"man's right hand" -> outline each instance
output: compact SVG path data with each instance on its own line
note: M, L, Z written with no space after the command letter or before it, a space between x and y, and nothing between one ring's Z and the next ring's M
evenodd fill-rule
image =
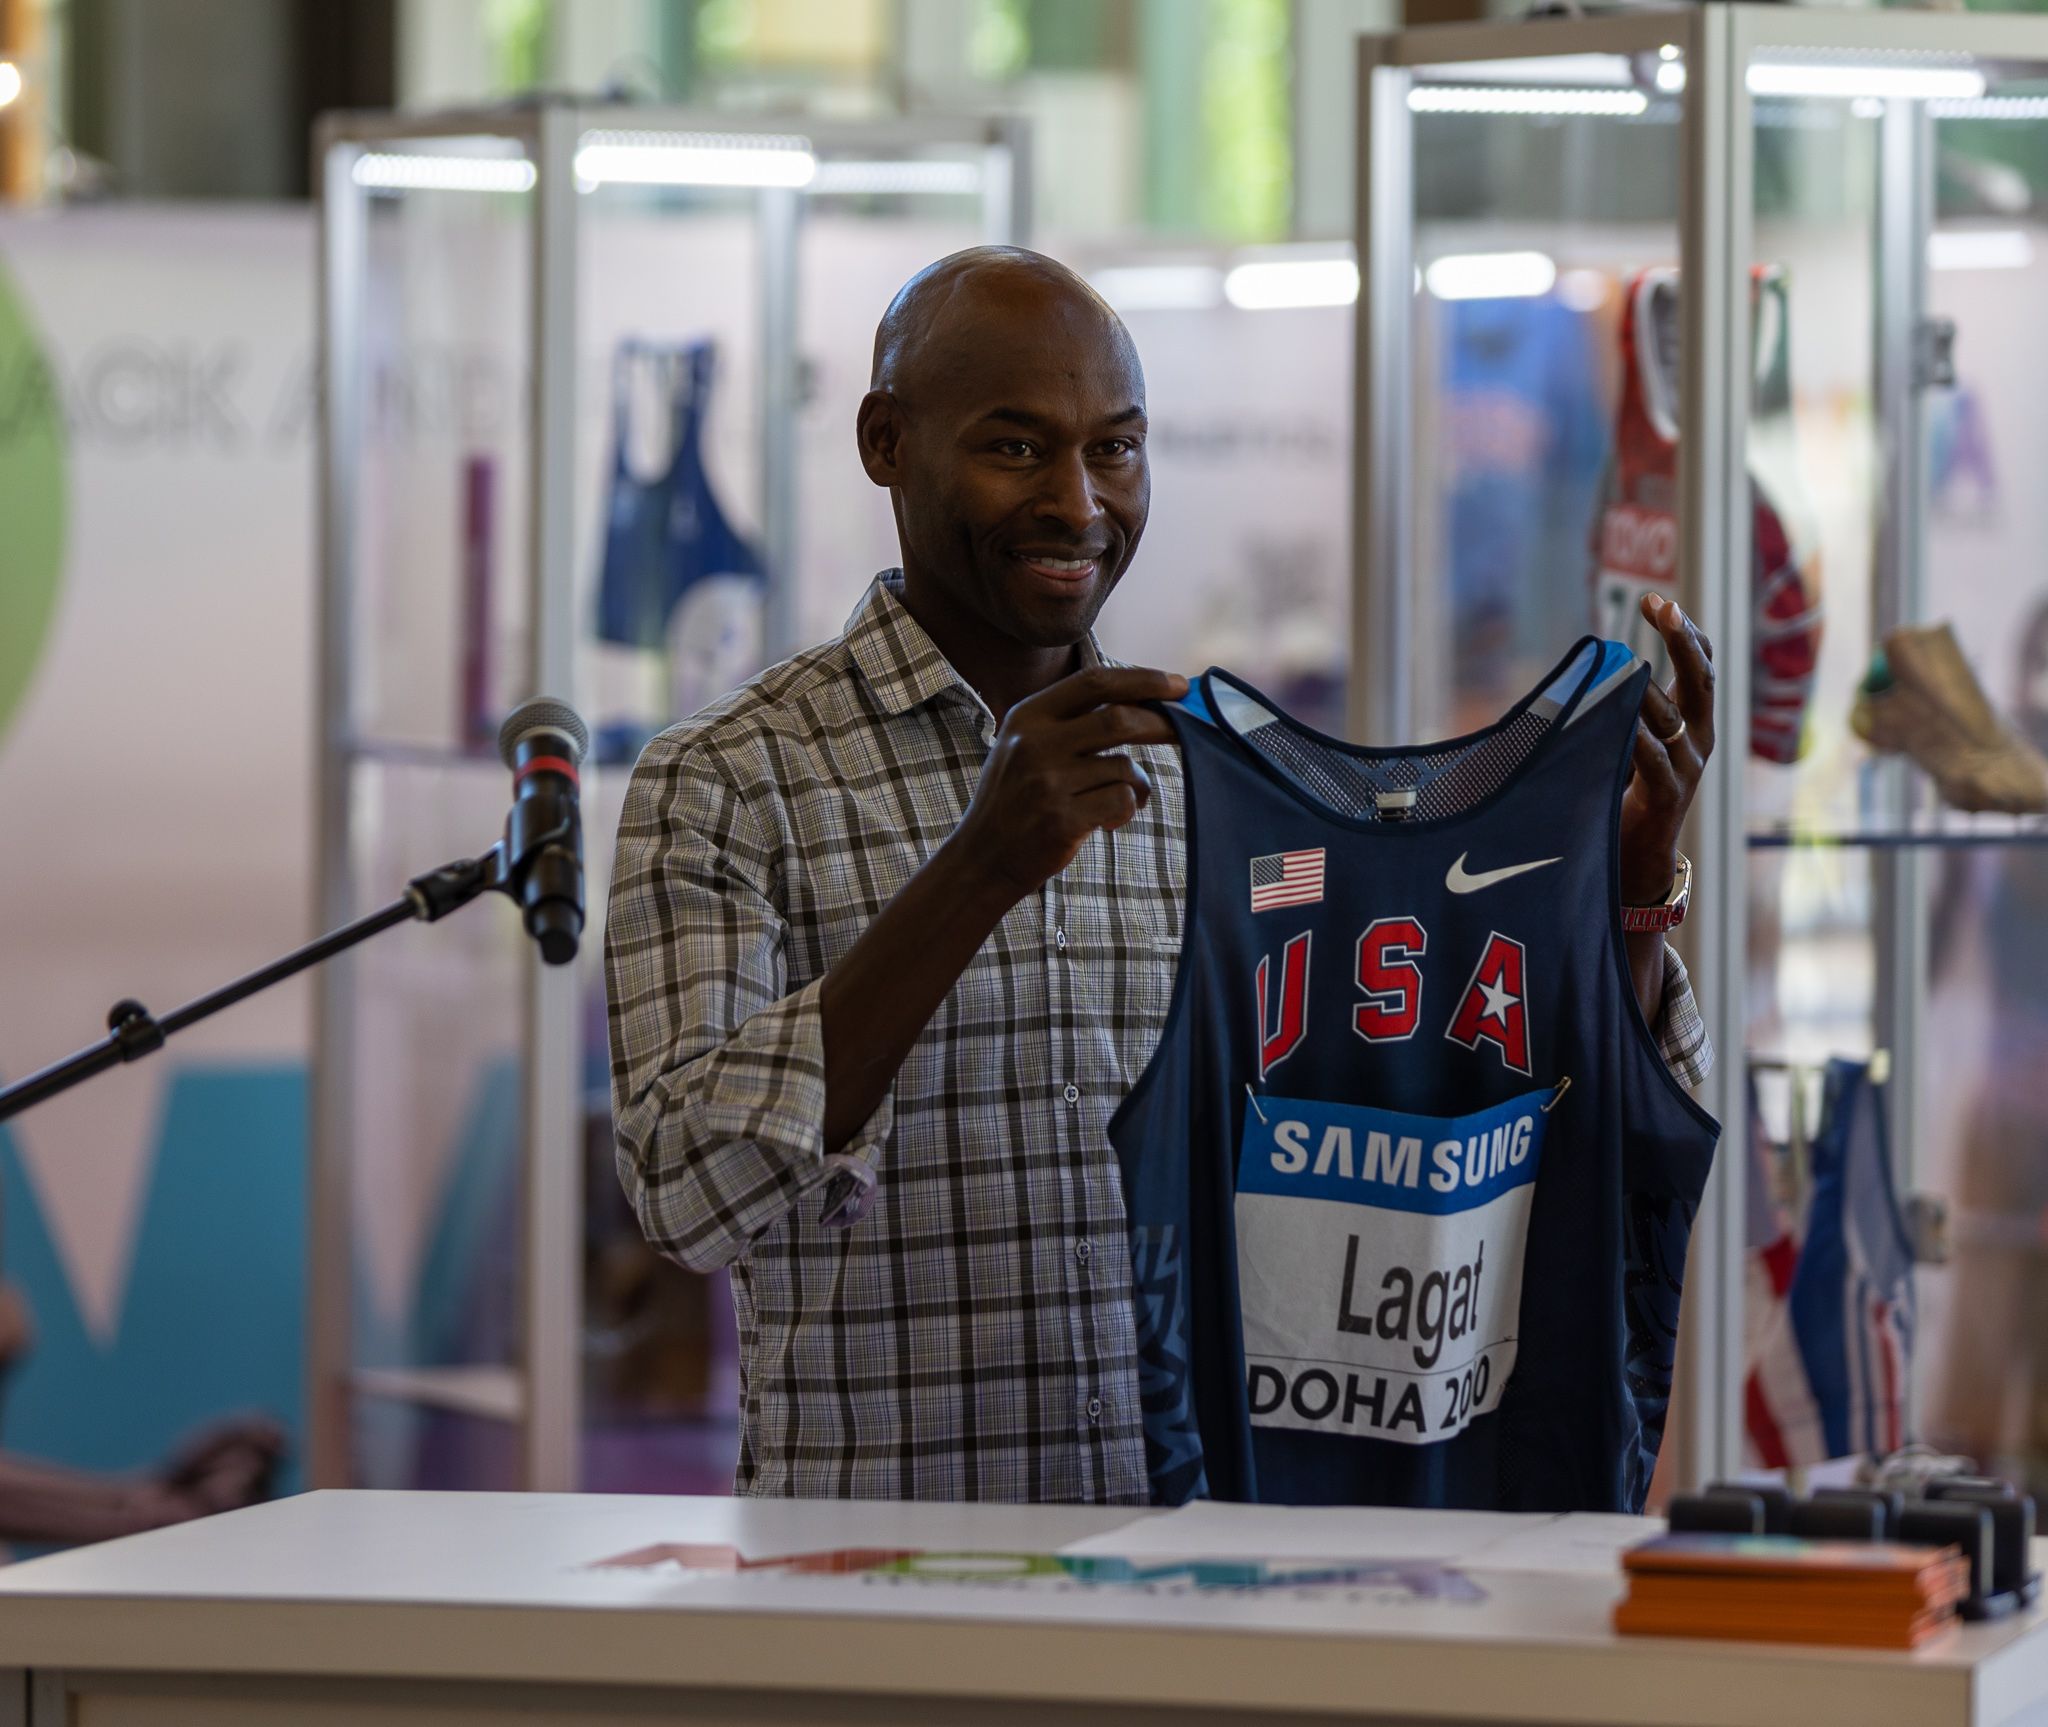
M1119 746L1172 743L1175 733L1165 716L1136 703L1177 699L1189 688L1185 677L1160 671L1097 666L1073 675L1014 705L1005 715L970 806L954 831L821 980L820 1007L826 1074L823 1150L838 1153L874 1113L920 1032L992 931L1015 906L1068 866L1092 832L1124 825L1147 803L1152 788L1142 770Z
M1149 669L1096 666L1071 675L1011 708L1001 724L973 799L949 847L982 878L1004 884L1014 904L1066 868L1094 830L1114 830L1131 821L1150 799L1151 785L1139 763L1120 751L1124 746L1173 743L1176 735L1166 717L1138 703L1179 699L1189 688L1185 676Z

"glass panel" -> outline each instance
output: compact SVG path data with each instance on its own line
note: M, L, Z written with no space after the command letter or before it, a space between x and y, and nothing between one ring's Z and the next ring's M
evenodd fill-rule
M1634 636L1634 603L1647 586L1671 580L1676 543L1670 411L1676 346L1642 340L1628 313L1649 273L1676 262L1679 154L1678 100L1659 86L1680 62L1656 56L1586 55L1421 68L1410 95L1415 171L1414 734L1443 737L1488 723L1530 687L1580 633Z
M525 937L512 910L493 895L428 928L400 925L338 962L353 967L352 1190L355 1361L358 1372L498 1367L507 1383L519 1353L521 1190L520 977ZM502 825L506 793L502 766L429 755L405 760L362 760L352 773L351 864L368 902L394 899L412 873L479 849ZM424 1485L426 1428L381 1398L358 1402L358 1457L363 1485Z
M1745 1428L1750 1463L1802 1467L1923 1438L2002 1469L2036 1469L2048 1439L2031 1365L2038 1314L2048 1109L2036 1095L2043 996L2029 952L2043 851L2038 816L1963 813L2016 786L2048 794L2048 775L1999 737L2000 714L2037 720L2040 505L2003 482L2002 456L2036 433L2030 368L2041 282L2032 272L2038 229L2025 219L2042 156L2040 69L1940 55L1783 50L1760 56L1747 72L1756 115L1750 477L1752 499L1750 712L1724 719L1724 738L1748 745L1752 1166ZM1925 1230L1916 1189L1953 1206L1954 1265L1913 1267ZM1955 321L1956 378L1943 381L1942 341L1923 315Z
M1870 762L1849 731L1850 710L1869 659L1879 498L1874 262L1878 240L1879 118L1840 99L1757 97L1754 102L1756 189L1749 317L1751 363L1747 481L1752 496L1750 568L1734 572L1734 602L1748 606L1752 637L1749 713L1723 716L1724 744L1747 749L1747 806L1755 836L1853 827L1877 794ZM1853 853L1802 846L1752 852L1750 926L1752 1051L1809 1066L1834 1054L1866 1056L1873 1046L1877 960L1870 859Z
M355 534L353 731L366 744L493 752L498 721L525 693L528 633L526 565L528 430L525 365L531 314L532 169L509 139L471 138L385 146L358 159L354 175L365 204L365 260L358 317L363 415Z
M2048 1069L2048 849L2032 843L1949 848L1927 859L1929 979L1914 1185L1944 1197L1950 1208L1951 1262L1920 1273L1922 1349L1917 1408L1927 1438L2023 1480L2038 1494L2048 1483ZM1929 253L1928 312L1954 322L1954 385L1922 396L1927 482L1922 617L1951 624L1961 656L1996 711L2032 751L2048 750L2048 494L2028 477L2043 438L2041 305L2048 286L2048 230L2038 217L2048 173L2048 88L2038 67L2016 68L1983 99L1928 103L1939 202ZM2006 818L1940 816L1948 829L2000 826ZM1916 769L1918 809L1938 808L1937 788ZM2030 843L2046 839L2035 818L2021 818Z
M510 139L479 137L379 144L354 162L365 250L353 321L361 366L350 616L348 875L363 913L396 897L414 873L488 848L504 826L508 786L494 743L501 717L529 692L527 370L532 298L533 169ZM467 1471L467 1484L516 1485L521 1238L521 929L493 897L425 930L403 925L336 963L352 968L350 1201L353 1264L354 1478L364 1485L421 1486L450 1480L448 1433L491 1428L494 1461ZM453 1413L480 1400L495 1414Z
M1723 746L1745 748L1749 854L1750 1271L1745 1290L1744 1460L1750 1467L1807 1469L1831 1459L1894 1449L1905 1438L1904 1407L1896 1395L1864 1399L1852 1422L1848 1398L1815 1386L1830 1376L1809 1318L1830 1239L1839 1239L1841 1169L1852 1152L1867 1175L1884 1173L1886 1109L1856 1109L1852 1082L1886 1040L1894 958L1884 936L1897 899L1897 859L1882 851L1821 845L1817 837L1882 825L1895 804L1896 778L1855 740L1850 720L1887 588L1883 510L1897 507L1883 474L1885 377L1879 370L1883 244L1911 189L1885 182L1885 103L1801 90L1800 62L1773 58L1752 70L1756 191L1749 310L1748 569L1731 569L1731 603L1747 606L1752 639L1749 712L1723 716ZM1877 1378L1897 1385L1897 1366Z

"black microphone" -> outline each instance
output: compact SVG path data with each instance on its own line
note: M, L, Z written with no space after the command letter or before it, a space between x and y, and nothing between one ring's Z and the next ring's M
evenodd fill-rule
M544 962L558 966L574 959L585 920L578 770L590 740L585 722L564 702L539 696L521 705L503 722L498 739L501 758L514 774L514 803L507 820L504 842L505 873L522 911L525 929L538 941Z

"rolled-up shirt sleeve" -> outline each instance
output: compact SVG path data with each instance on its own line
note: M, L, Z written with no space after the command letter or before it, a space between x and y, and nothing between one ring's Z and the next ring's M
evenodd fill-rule
M633 772L621 819L604 945L618 1175L651 1244L690 1268L705 1271L731 1262L840 1164L823 1156L826 1085L819 981L788 991L786 921L776 902L777 854L764 828L707 752L669 734L650 745ZM888 1097L841 1154L868 1157L888 1132L892 1103Z
M1667 943L1663 950L1664 988L1659 1018L1654 1030L1658 1046L1670 1071L1684 1085L1696 1089L1710 1073L1716 1056L1705 1022L1691 987L1688 972L1677 952Z

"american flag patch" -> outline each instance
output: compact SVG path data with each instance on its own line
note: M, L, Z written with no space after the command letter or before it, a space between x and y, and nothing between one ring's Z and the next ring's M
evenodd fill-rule
M1318 903L1323 899L1325 852L1322 848L1256 857L1250 860L1250 902L1253 913L1294 905Z

